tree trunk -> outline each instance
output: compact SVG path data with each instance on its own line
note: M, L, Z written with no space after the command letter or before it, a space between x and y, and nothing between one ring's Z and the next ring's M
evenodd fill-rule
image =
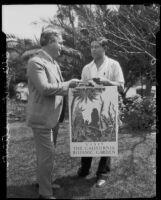
M152 83L150 79L149 81L147 78L146 83L145 97L146 96L151 96Z

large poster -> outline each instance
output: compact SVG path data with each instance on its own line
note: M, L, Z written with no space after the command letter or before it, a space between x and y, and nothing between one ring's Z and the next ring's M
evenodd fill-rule
M117 156L118 154L118 97L117 86L107 86L105 87L78 87L73 89L69 89L69 95L68 93L69 103L69 114L70 136L70 155L73 157L84 157Z

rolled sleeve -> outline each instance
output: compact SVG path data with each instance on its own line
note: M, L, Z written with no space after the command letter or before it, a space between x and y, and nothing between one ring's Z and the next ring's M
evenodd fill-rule
M27 74L28 77L31 81L35 87L39 92L40 93L45 96L55 95L59 95L63 96L67 94L68 88L68 82L64 82L53 84L55 83L49 83L46 75L44 66L37 62L33 61L32 61L28 63Z
M82 71L81 78L82 81L88 81L89 78L88 77L89 71L88 73L87 66L85 66Z
M118 82L122 84L124 84L125 80L124 82L124 78L122 70L120 65L117 61L115 64L114 62L114 69L113 80Z

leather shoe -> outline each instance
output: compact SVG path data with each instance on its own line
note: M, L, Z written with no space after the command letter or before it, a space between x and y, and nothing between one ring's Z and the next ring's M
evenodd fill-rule
M77 174L78 177L80 178L84 178L90 174L90 172L89 171L85 172L80 168L79 167Z
M96 185L98 187L102 187L106 184L106 180L104 179L98 179Z
M47 196L39 195L39 199L57 199L53 196Z

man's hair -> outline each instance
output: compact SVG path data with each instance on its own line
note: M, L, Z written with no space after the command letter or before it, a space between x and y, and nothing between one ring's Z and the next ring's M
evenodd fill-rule
M40 44L41 46L45 46L50 42L54 42L58 40L58 38L61 38L61 34L56 31L53 29L46 29L48 30L44 30L41 34L40 39Z
M108 40L104 37L99 37L93 40L94 41L98 42L100 46L101 46L106 50L108 42Z

